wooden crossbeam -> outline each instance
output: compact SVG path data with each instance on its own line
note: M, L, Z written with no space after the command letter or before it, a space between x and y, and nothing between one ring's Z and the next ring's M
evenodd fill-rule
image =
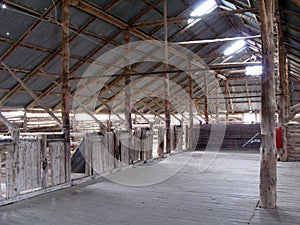
M179 42L175 42L175 44L183 45L198 44L203 44L212 43L223 42L237 40L254 39L259 38L262 36L260 35L256 35L252 36L247 36L239 37L223 38L212 39L202 40L187 41Z
M247 9L242 9L226 11L211 13L207 15L205 15L205 18L208 18L218 16L226 16L236 14L240 14L246 12L254 12L252 13L258 12L258 9L256 8L251 8ZM153 21L149 21L137 23L133 24L133 27L136 28L141 28L145 27L163 25L165 21L161 20L155 20ZM193 17L186 18L188 17L177 17L169 18L167 19L167 23L170 24L184 22L188 22L188 20L193 19L200 19L204 17L202 16L193 16Z

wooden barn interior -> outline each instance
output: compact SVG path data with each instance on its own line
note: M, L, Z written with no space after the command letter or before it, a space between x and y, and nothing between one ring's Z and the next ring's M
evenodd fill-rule
M179 224L255 224L259 225L276 224L300 224L300 66L300 0L30 0L2 0L0 14L0 224L131 224Z

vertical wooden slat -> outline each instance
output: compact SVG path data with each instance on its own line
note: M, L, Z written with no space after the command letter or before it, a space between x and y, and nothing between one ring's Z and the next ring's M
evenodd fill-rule
M164 129L163 127L159 127L158 130L158 145L157 152L158 156L163 156L164 150Z
M67 181L66 178L66 173L64 173L62 172L66 170L65 167L65 158L64 143L61 141L51 141L49 144L48 142L49 150L50 170L51 172L51 186L54 186Z
M263 208L275 208L277 199L277 186L276 163L275 132L275 109L276 105L275 98L274 59L274 33L273 29L274 23L274 0L260 0L260 13L261 23L262 45L262 67L263 65L262 81L261 114L262 112L261 129L261 156L260 179L260 203Z
M152 130L146 130L146 136L145 134L146 140L146 144L145 142L146 146L145 149L146 159L148 160L153 158L153 134Z
M54 156L55 158L54 150L53 148L49 146L49 157L50 165L51 177L50 181L51 179L51 186L52 186L56 185L55 178L54 180L55 174L55 161Z
M173 126L170 126L170 147L171 145L170 152L171 152L175 150L176 142L174 128L175 130L175 126L171 125Z
M134 160L136 161L140 160L140 155L142 143L141 138L141 129L136 129L134 133L134 142L133 146L134 150Z
M120 136L121 152L121 166L129 165L130 163L130 158L129 154L130 148L130 136L128 132L124 131L122 132L121 132L119 136Z
M85 153L84 157L85 161L85 175L90 176L92 175L91 164L92 163L91 156L91 148L92 150L91 142L91 134L86 134L85 139Z
M191 137L190 133L190 129L191 130L188 124L187 126L186 124L185 129L185 149L189 149L190 148L189 145L190 141L189 140L191 139L190 135Z
M71 127L70 126L70 112L71 106L70 101L71 97L69 80L70 74L69 68L70 64L69 60L70 60L69 37L69 11L70 9L69 4L69 0L62 0L62 20L63 18L62 25L62 116L63 126L64 140L65 162L65 173L66 181L71 181L71 157L70 148L71 144L70 131Z
M58 163L59 167L59 178L58 176L59 182L60 184L65 182L66 180L66 173L65 169L66 171L65 162L65 151L63 151L62 145L61 147L56 149L58 150L57 155L58 159L56 159L60 162Z
M36 185L39 187L43 186L42 185L42 159L41 155L42 143L41 139L38 139L36 143L37 144L36 155L37 153L36 159L37 157L37 172L36 170L37 176L37 181Z
M106 146L104 136L101 135L101 136L96 133L92 133L87 135L86 143L87 145L86 149L88 154L86 154L86 164L86 171L92 170L90 171L93 171L89 174L93 175L102 173L105 170L107 170L105 166L103 166L107 164L105 162L104 164L105 150Z
M103 140L103 148L101 150L103 157L103 171L106 171L110 169L109 166L109 149L108 140L107 140L108 138L107 133L108 133L107 131L104 135Z
M102 136L97 135L96 138L98 154L99 154L99 163L98 161L99 169L99 173L103 173L104 171L104 159L105 161L104 155L105 143L104 136L100 135Z
M10 151L6 151L8 152L5 152L5 167L6 183L6 198L10 198L13 194L11 193L12 191L11 192L12 186L12 169L13 171L11 160L11 156Z
M48 169L49 171L48 160L47 136L45 135L42 136L41 147L41 152L42 176L41 180L43 189L44 188L47 188L49 186L48 182L49 176Z
M8 151L5 153L6 157L6 198L9 198L18 196L19 192L19 188L18 181L19 176L18 153L18 145L11 145L8 147Z
M177 139L176 149L177 151L181 151L183 148L183 131L182 126L176 126L175 129L176 141Z
M115 131L114 145L114 149L115 163L115 167L117 168L121 166L121 150L120 135L120 131L118 130Z
M30 147L31 161L31 165L30 170L31 168L30 184L28 185L30 185L29 189L31 189L37 186L34 184L36 184L37 176L36 177L37 173L37 169L36 165L37 161L35 147L33 141L28 141L27 143L29 149Z
M146 132L145 134L145 128L141 128L140 141L141 139L140 144L140 160L146 160L145 150L144 146L145 148L144 144L145 136Z
M19 172L20 178L19 176L20 191L26 190L26 158L26 151L22 143L20 143L19 148Z
M108 169L113 169L115 167L115 163L114 148L114 133L112 132L106 132L106 144L107 142L106 146L108 154L108 165L107 163Z

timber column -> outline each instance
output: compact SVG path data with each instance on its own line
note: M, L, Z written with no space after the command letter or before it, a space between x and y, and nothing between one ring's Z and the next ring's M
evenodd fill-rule
M274 8L275 4L274 0L260 0L260 13L261 23L262 45L262 63L263 69L261 81L262 82L261 107L262 118L261 121L261 137L262 141L261 146L260 183L260 199L261 207L266 208L275 208L277 199L277 185L276 162L275 131L275 114L276 108L275 87L274 64L274 51L275 47L274 42L274 32L273 28L274 24Z
M289 98L290 94L289 89L289 83L287 69L287 59L285 51L283 36L283 33L281 25L281 20L279 4L279 0L276 0L275 6L276 14L277 33L278 39L277 37L278 55L278 61L279 83L279 89L280 93L278 105L278 113L279 125L282 129L282 149L278 149L278 153L281 161L288 161L287 140L287 134L286 123L288 119L290 104Z
M66 182L69 182L71 179L71 166L70 145L71 147L70 140L70 97L71 99L70 91L69 76L70 78L69 65L70 56L69 41L69 0L62 0L62 16L63 20L62 25L62 111L63 131L64 137L65 161L65 174Z
M170 93L169 74L167 73L168 67L169 58L168 53L168 38L167 9L167 0L164 0L164 60L165 80L165 119L166 139L166 153L170 153L171 151L171 133L170 126L171 122L170 109Z

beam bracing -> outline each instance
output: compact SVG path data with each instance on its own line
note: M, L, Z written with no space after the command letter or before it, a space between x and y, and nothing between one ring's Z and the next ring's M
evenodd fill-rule
M171 149L171 138L170 125L171 121L170 112L170 104L169 100L170 96L169 77L169 75L166 71L165 76L165 119L166 139L166 153L170 153ZM168 68L168 33L167 14L167 0L164 0L164 47L164 68L167 72Z
M282 149L279 150L279 156L281 161L287 161L288 159L287 148L287 137L286 124L288 116L289 98L290 93L289 92L289 86L288 75L286 65L286 61L287 57L286 56L282 29L280 12L279 5L279 0L275 0L275 10L277 34L278 58L279 85L279 90L280 94L278 104L279 113L278 111L279 126L282 128Z
M11 134L11 137L13 141L18 142L19 134L19 129L13 124L0 112L0 122L1 120L3 124L7 127Z
M19 78L7 65L2 62L1 64L5 69L5 70L9 72L12 77L18 81L18 85L19 85L24 88L25 91L40 105L40 107L44 109L56 122L59 126L62 126L62 124L59 118L57 118L53 112L47 107L33 91L26 85L24 81Z
M69 36L69 21L70 23L69 13L70 9L69 0L62 0L62 16L63 20L62 23L62 116L63 126L62 130L64 135L65 162L65 177L67 182L71 180L71 147L71 136L70 131L71 127L70 118L70 112L71 108L70 97L71 97L69 80L70 74L70 52L69 45L70 41Z
M261 79L262 85L261 92L262 90L261 105L261 153L260 176L260 203L262 208L275 208L277 199L277 181L276 164L277 158L276 158L275 135L275 115L276 109L274 65L274 51L275 47L274 42L274 32L273 28L274 22L274 8L275 0L260 0L260 13L261 23L262 45L262 62L263 70Z

